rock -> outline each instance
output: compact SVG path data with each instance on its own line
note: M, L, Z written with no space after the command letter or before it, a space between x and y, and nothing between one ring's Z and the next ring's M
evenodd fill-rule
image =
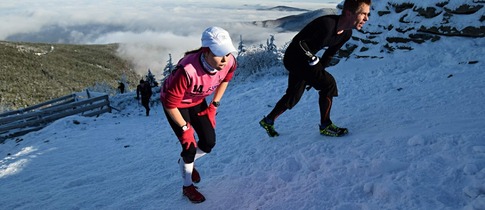
M437 9L433 7L427 7L425 8L416 8L412 10L416 12L419 14L419 15L429 19L429 18L433 18L441 14L443 12L441 11L437 11Z
M431 40L433 42L440 40L441 37L437 35L428 34L422 33L412 33L414 34L410 34L409 37L414 40L420 40L424 41Z
M435 27L437 26L429 27L422 26L417 30L420 32L432 33L433 34L449 36L456 36L473 37L477 38L481 37L485 37L485 26L480 26L479 28L472 26L468 26L461 30L461 31L451 26L445 26Z
M395 8L396 13L399 13L408 9L410 9L414 7L414 4L412 3L403 3L401 4L395 4L391 5Z
M413 27L409 27L411 28L396 28L396 31L404 34L404 33L415 30L415 28Z
M381 16L386 15L392 13L389 11L379 11L377 12L379 16Z
M451 9L445 6L445 8L444 6L445 11L455 14L473 14L480 10L482 7L483 9L483 5L472 5L464 4L455 9Z
M461 30L461 34L462 36L473 37L485 37L485 26L480 26L479 28L471 26L468 26Z
M340 49L338 52L338 56L341 57L349 57L352 52L359 46L350 43L346 43L344 48Z
M397 49L404 50L410 50L408 51L415 49L409 46L397 46Z
M411 23L411 21L406 21L405 18L409 15L407 14L403 15L399 20L399 22L407 24Z
M386 39L388 43L408 43L414 40L411 39L402 37L387 37Z

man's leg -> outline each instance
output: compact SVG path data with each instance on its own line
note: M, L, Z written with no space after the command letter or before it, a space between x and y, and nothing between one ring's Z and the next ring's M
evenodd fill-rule
M320 131L322 135L338 137L344 135L348 133L348 128L341 128L333 124L333 123L330 117L330 114L333 103L333 97L338 96L338 92L336 83L334 77L330 74L324 70L322 71L324 79L319 88L321 88L319 92L319 105L321 118Z
M320 126L323 127L325 127L331 124L332 124L332 122L330 118L330 113L332 105L333 97L325 96L320 96L319 99L319 104L321 120Z
M150 112L149 103L149 98L147 99L148 98L143 98L142 96L142 105L145 109L146 113L146 116L149 116L149 110Z
M305 81L301 79L301 78L294 74L290 73L288 77L288 86L286 90L286 93L282 97L277 103L274 108L267 116L267 118L273 121L275 121L277 117L287 110L292 108L298 103L302 96L304 92L305 88Z
M338 91L336 82L333 76L325 70L323 66L319 62L318 64L310 68L303 72L303 77L307 83L319 91L319 104L321 120L320 128L320 132L322 135L333 136L340 136L344 135L348 133L348 129L344 128L340 128L333 124L330 115L331 110L333 103L333 97L338 96Z
M333 102L333 97L334 97L338 96L338 92L336 82L333 76L324 70L322 70L323 75L324 75L323 79L319 84L318 89L319 87L319 104L321 119L321 127L325 127L329 125L333 123L332 122L330 118L330 114Z
M275 131L274 126L274 122L276 119L278 117L287 110L292 108L298 103L304 93L305 87L306 82L296 75L290 72L288 79L288 86L286 92L282 97L276 104L272 111L265 117L260 121L260 125L265 129L270 137L278 136L279 134Z

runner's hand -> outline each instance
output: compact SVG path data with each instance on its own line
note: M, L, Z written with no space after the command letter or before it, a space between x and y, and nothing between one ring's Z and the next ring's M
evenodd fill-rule
M184 144L185 150L188 150L192 144L196 148L197 148L197 144L194 135L194 130L190 124L188 122L187 124L188 130L183 131L182 135L179 137L179 141L180 141L183 146Z
M207 115L211 123L213 128L215 128L216 124L215 116L217 111L217 107L216 107L211 103L208 108L203 111L199 113L198 112L198 116L200 116Z

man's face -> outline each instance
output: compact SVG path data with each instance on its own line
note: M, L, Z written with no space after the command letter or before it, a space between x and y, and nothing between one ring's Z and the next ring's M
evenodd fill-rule
M359 8L357 9L356 13L352 14L352 18L354 21L353 23L354 29L360 30L363 26L369 19L370 9L370 5L365 4L361 4Z

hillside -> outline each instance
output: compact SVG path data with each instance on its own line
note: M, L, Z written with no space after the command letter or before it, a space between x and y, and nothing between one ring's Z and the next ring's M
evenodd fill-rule
M81 91L98 83L106 83L116 88L120 79L125 75L126 79L132 84L136 84L139 77L131 68L128 62L116 56L117 44L101 45L78 45L31 43L11 42L0 41L0 107L4 108L16 109L32 105L47 100L72 93L72 92Z

